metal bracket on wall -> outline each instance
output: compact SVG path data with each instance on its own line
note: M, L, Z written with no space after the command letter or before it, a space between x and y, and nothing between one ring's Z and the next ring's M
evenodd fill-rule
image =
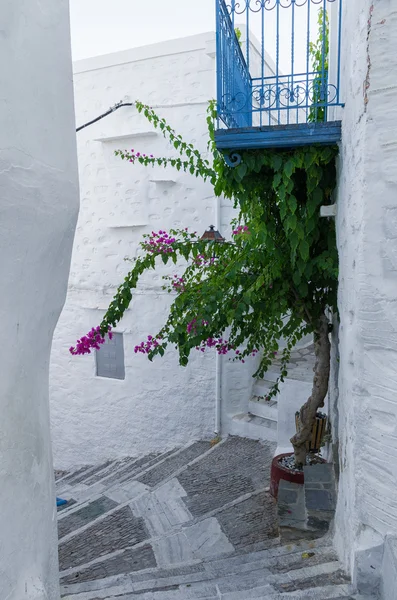
M337 206L338 205L335 204L331 205L325 205L320 207L320 216L323 217L336 217L337 213Z

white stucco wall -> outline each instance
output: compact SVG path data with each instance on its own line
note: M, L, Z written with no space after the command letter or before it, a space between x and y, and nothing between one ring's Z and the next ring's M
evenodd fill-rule
M344 32L342 49L344 114L339 174L337 227L340 258L339 307L340 311L339 422L340 481L336 523L336 538L338 550L345 563L356 576L357 558L361 551L378 545L386 534L397 532L397 507L395 497L397 481L397 183L397 108L396 104L397 40L397 14L394 0L362 0L344 3Z
M0 599L5 600L59 600L55 496L50 438L48 394L48 371L52 335L65 298L73 236L78 207L77 166L74 127L72 73L70 50L68 2L48 0L15 0L2 4L0 47L0 90L1 106L0 129L0 315L2 326L0 397L1 426L0 443Z
M161 274L179 272L173 265L145 275L124 318L116 330L124 333L126 379L118 380L95 377L95 356L70 357L68 347L100 321L117 287L129 269L124 256L134 257L143 233L176 227L188 227L201 233L211 224L217 224L217 202L210 184L172 169L148 168L123 162L112 153L117 148L133 148L147 154L174 156L175 152L158 132L132 107L118 109L116 113L78 133L79 166L82 203L73 255L67 302L54 339L51 375L51 411L55 465L65 468L121 456L147 453L153 450L164 450L200 437L213 437L215 426L215 357L212 352L205 355L193 353L191 364L186 368L179 367L176 350L169 351L165 358L150 363L145 356L133 353L134 346L158 331L164 322L170 298L162 289ZM97 116L121 99L140 100L148 103L190 142L194 143L204 154L207 150L206 111L209 99L215 96L214 32L83 61L75 65L75 88L77 124L82 124ZM219 227L223 235L229 235L232 210L229 202L220 200ZM227 384L222 391L224 401L229 402ZM236 368L244 371L244 364Z

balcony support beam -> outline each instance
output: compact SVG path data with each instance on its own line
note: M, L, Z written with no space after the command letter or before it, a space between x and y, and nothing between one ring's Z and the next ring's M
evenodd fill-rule
M233 129L218 129L215 133L215 142L218 150L235 150L269 148L278 148L282 147L289 148L314 144L331 145L338 143L341 139L341 121L332 121L334 122L316 123L308 123L285 125L281 125L262 127L253 127Z

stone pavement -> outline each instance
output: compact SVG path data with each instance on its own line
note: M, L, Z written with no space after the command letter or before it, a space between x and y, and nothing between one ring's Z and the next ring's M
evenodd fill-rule
M354 599L352 587L342 571L332 548L330 539L304 540L284 546L280 544L276 504L268 492L270 465L274 450L273 444L234 437L230 437L213 446L207 441L195 442L170 452L120 460L82 468L72 473L57 473L57 495L71 501L59 511L59 551L62 598L70 600L245 600L253 599L280 600L284 599L299 600Z

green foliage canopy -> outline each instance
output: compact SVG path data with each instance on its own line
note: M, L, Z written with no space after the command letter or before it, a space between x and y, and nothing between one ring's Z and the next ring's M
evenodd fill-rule
M192 145L187 143L149 107L137 102L136 107L172 144L176 152L174 158L159 158L122 151L115 152L122 159L147 165L169 165L211 182L216 195L231 199L238 213L232 242L219 243L202 241L186 230L169 231L167 246L159 240L163 233L145 236L141 245L141 252L110 305L100 326L103 335L119 322L128 308L141 275L148 269L155 269L159 261L177 263L182 258L186 260L184 272L178 274L178 286L167 280L164 286L175 295L163 327L143 346L151 361L156 355L163 355L168 345L177 347L181 365L186 365L192 350L214 345L220 353L234 352L234 359L242 360L261 349L261 362L254 376L262 376L279 350L280 338L287 343L281 353L281 375L270 395L278 393L278 384L287 374L287 367L292 349L301 337L315 330L328 307L336 310L338 261L333 219L320 218L320 206L332 203L332 195L335 185L335 167L336 147L312 146L290 149L264 150L248 150L241 153L242 161L237 167L229 167L214 143L214 103L210 104L208 119L211 161L207 160Z

